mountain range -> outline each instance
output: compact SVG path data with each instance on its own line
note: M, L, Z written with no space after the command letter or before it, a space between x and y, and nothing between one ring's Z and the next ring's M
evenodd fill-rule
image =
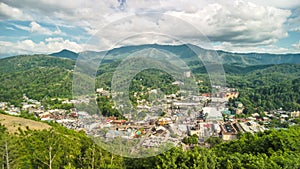
M102 55L106 55L102 64L98 67L96 81L96 87L110 86L112 76L122 59L136 51L153 48L160 51L167 51L178 55L191 69L193 74L203 81L205 85L209 86L209 78L207 75L206 68L199 60L193 50L189 49L188 45L173 46L163 45L142 45L138 46L130 46L118 48L104 52L87 51L82 53L78 53L67 50L63 50L59 52L47 55L36 54L34 55L23 55L4 58L0 60L0 101L8 101L16 105L22 103L22 95L25 94L29 97L34 99L41 100L46 97L52 98L55 97L71 97L72 91L72 82L76 60L81 54L93 56ZM291 82L300 77L300 54L284 54L280 55L272 54L264 54L252 53L248 54L230 53L221 51L212 51L199 48L200 53L211 54L215 52L223 59L223 65L226 75L227 84L231 87L243 88L251 87L256 88L262 86L270 86L284 82ZM150 72L142 74L146 77L151 77L152 80L156 78L156 82L162 81ZM83 75L75 71L78 75L83 76Z
M218 51L209 50L201 48L196 46L190 45L179 45L175 46L169 45L147 44L149 45L129 46L117 48L111 50L99 52L91 51L87 51L78 53L65 49L59 52L53 53L48 55L75 60L81 55L85 54L92 55L105 55L104 61L108 62L114 60L122 59L138 50L147 49L153 48L159 50L164 50L172 53L176 55L182 59L182 60L190 62L190 63L199 61L196 54L190 47L191 46L199 51L200 54L205 54L209 55L218 56L222 59L223 64L232 64L249 66L254 65L259 65L278 64L289 63L296 64L300 63L300 54L280 54L258 53L234 53L222 51L218 50Z

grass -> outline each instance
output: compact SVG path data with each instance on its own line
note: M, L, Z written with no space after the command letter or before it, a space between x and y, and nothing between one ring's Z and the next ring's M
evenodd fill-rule
M19 117L12 116L1 114L0 115L0 123L6 127L9 133L14 133L18 132L18 128L23 129L21 130L26 130L27 127L32 130L39 130L48 129L52 127L45 123L32 120L26 119Z

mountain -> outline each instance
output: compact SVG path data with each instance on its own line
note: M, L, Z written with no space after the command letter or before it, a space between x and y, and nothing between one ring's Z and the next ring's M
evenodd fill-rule
M186 62L189 65L195 65L199 64L199 60L196 54L190 47L195 48L200 55L207 55L212 56L212 61L214 56L218 55L222 60L223 64L232 64L242 66L260 65L279 64L287 63L298 64L300 63L300 54L279 54L257 53L234 53L222 51L218 50L218 51L204 49L193 45L168 45L148 44L145 45L131 46L126 46L118 48L115 48L111 50L99 52L91 51L86 51L81 53L77 53L67 50L63 50L57 53L49 54L52 56L60 57L69 59L76 60L79 55L85 55L91 57L100 55L105 56L103 62L110 62L122 59L135 52L139 50L153 48L158 50L162 50L170 52L176 55Z
M72 70L74 67L75 62L71 60L63 58L58 58L50 56L44 55L18 55L20 56L16 56L0 59L0 72L3 73L7 73L14 72L12 73L26 71L31 69L42 68L51 68L56 67L64 69Z
M46 97L50 98L61 97L61 98L72 97L72 81L73 79L75 60L55 56L41 55L22 55L0 59L0 101L8 101L16 105L21 104L23 93L29 97L34 99L41 100ZM226 73L226 80L228 86L240 89L259 88L262 86L269 86L278 85L284 82L291 86L292 81L300 77L300 64L281 63L285 61L299 63L297 60L300 55L277 55L265 54L269 57L273 56L278 58L270 62L278 64L270 64L267 60L252 56L253 54L231 54L226 53L225 59L230 56L232 60L223 65ZM209 79L207 75L205 66L199 63L199 61L187 46L142 45L142 46L133 47L135 46L119 48L108 51L106 63L101 65L98 69L96 81L96 87L109 87L111 84L111 79L116 69L121 62L121 58L129 55L136 50L151 48L155 48L158 50L165 50L177 52L184 61L190 66L192 71L196 77L204 81L204 85L209 85ZM166 86L165 81L160 77L168 77L154 71L147 71L135 76L139 79L148 79L147 84L151 84L162 87ZM105 54L102 52L95 52L87 51L86 53L92 56ZM77 72L77 75L84 79L86 78L84 74ZM145 83L135 80L135 86L141 86L137 83ZM211 51L203 50L202 52L213 52ZM284 61L283 57L289 58ZM287 84L283 84L279 87L282 87ZM81 81L86 83L86 80ZM260 63L256 65L253 63Z
M221 51L217 51L218 55L222 57L223 61L223 63L228 64L235 64L254 65L260 65L279 64L287 63L296 64L300 64L300 54L278 54L258 53L232 53Z
M54 56L64 58L73 59L71 60L76 60L78 56L78 53L76 53L72 51L65 49L61 50L60 52L49 54L50 56Z
M25 94L30 98L41 100L45 97L67 97L71 96L72 76L72 71L74 68L75 61L69 59L61 58L57 58L52 56L42 55L24 55L22 56L18 56L0 59L0 101L9 101L16 105L21 103L23 94Z

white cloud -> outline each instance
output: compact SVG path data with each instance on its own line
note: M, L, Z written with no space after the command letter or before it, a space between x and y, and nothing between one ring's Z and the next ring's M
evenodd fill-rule
M55 31L51 31L51 30L47 28L42 26L36 22L34 21L33 21L28 25L30 26L25 26L14 24L12 25L19 29L27 31L31 33L34 33L46 35L65 35L65 33L60 30L57 26Z
M298 0L274 0L270 1L258 0L250 0L250 1L259 5L270 6L272 6L277 8L292 9L290 8L294 9L300 7L300 1Z
M289 48L279 47L274 45L256 46L240 46L231 44L231 43L224 42L218 45L214 45L212 49L216 50L220 50L232 52L241 53L247 53L251 52L256 53L273 53L277 54L288 53L300 53L300 42L296 44L293 45L293 49Z
M300 40L296 43L292 44L292 47L299 50L300 52Z
M289 10L285 10L277 9L272 7L268 7L258 6L252 3L248 3L243 1L235 1L235 4L219 4L217 3L208 5L207 7L194 13L170 12L171 15L177 16L191 23L202 30L212 41L222 41L236 43L251 43L255 44L274 43L278 39L287 36L287 32L284 29L284 23L290 14Z
M17 8L12 7L2 2L0 2L0 17L1 21L3 19L7 19L24 20L31 20L32 18L32 17L26 14L21 10Z
M6 25L5 29L8 30L16 30L12 27L7 27Z
M35 42L29 39L18 41L14 43L12 42L4 41L0 41L0 47L1 45L0 51L0 55L6 55L4 54L11 55L28 54L41 53L45 53L47 54L59 51L63 49L68 49L77 52L81 52L82 50L82 44L79 44L70 40L61 38L47 38L43 41L37 42Z
M32 22L26 29L30 32L35 33L43 33L49 35L57 34L62 35L60 29L54 31L37 24L43 22L65 26L78 26L83 28L89 35L93 35L95 40L93 45L100 45L99 48L108 47L125 38L139 34L139 38L130 38L119 44L139 44L155 42L160 43L178 43L178 40L200 44L205 38L194 29L191 24L205 34L212 42L228 43L232 46L243 48L252 48L265 46L267 48L282 38L287 37L286 21L291 15L292 9L299 6L300 1L294 0L287 1L281 0L263 2L258 0L236 0L232 1L210 0L191 1L181 0L155 0L151 1L145 0L128 0L122 11L117 0L113 1L109 0L93 1L67 0L68 1L54 0L51 1L45 0L38 1L28 0L21 4L18 0L2 0L7 4L16 9L25 11L33 16L36 22ZM154 37L149 36L141 37L150 32L178 38L173 40L157 35ZM190 23L190 25L184 22Z
M116 12L116 13L104 16L105 20L111 20L115 21L107 26L103 23L89 22L92 23L87 30L94 34L98 28L99 31L94 38L99 38L99 45L103 45L110 46L126 37L128 44L137 44L150 43L154 41L162 43L166 39L158 36L157 35L155 40L151 37L137 38L132 38L131 43L128 37L133 36L143 36L143 34L150 32L178 38L176 39L189 43L201 44L205 39L202 34L199 34L198 30L202 31L212 42L225 42L246 47L257 46L272 45L280 39L288 35L285 29L284 24L291 13L290 11L267 6L259 6L253 3L242 1L234 1L234 3L207 3L200 9L193 1L194 7L190 1L185 1L186 5L181 7L178 5L171 5L164 2L165 6L160 7L162 12L146 14L147 10L154 10L151 6L145 10L140 4L128 3L128 8L136 7L133 11L145 11L137 14L132 12L130 9L125 13ZM162 2L156 6L164 4ZM178 3L182 2L178 0Z
M300 27L296 27L298 28L293 28L289 30L295 32L300 32Z

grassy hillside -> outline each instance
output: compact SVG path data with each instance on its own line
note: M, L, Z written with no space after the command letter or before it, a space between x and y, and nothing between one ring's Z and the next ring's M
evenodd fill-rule
M40 130L49 129L52 127L45 123L32 120L23 118L21 117L10 116L8 115L0 114L0 124L4 125L7 129L9 133L13 133L18 132L19 128L23 130L25 130L28 128L32 130Z

